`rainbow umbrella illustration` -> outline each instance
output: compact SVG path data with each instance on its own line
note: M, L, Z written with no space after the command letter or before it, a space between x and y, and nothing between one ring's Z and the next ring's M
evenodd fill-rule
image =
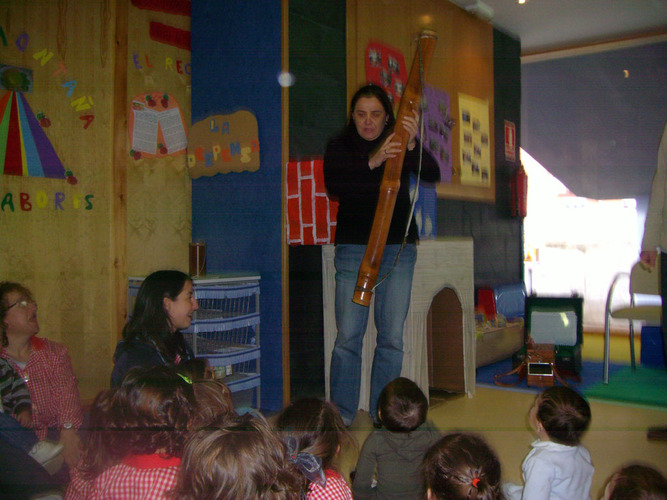
M12 90L7 90L0 100L0 165L4 174L9 175L55 178L66 178L65 170L62 163L31 109L23 93Z

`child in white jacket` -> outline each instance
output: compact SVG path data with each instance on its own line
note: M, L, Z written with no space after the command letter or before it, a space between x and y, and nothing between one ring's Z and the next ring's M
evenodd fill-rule
M509 500L589 500L594 469L588 450L580 444L582 436L588 428L591 418L590 406L585 399L572 389L560 386L546 388L537 398L529 414L529 420L539 439L532 443L532 449L526 457L522 465L524 487L508 483L504 485L504 492Z

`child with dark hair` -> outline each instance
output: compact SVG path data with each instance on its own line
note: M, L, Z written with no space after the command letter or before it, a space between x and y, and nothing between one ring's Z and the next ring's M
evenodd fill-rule
M196 402L196 410L192 418L189 423L189 428L194 431L204 427L213 426L223 426L234 420L237 416L234 407L231 390L220 380L210 379L200 380L194 380L193 386Z
M474 434L466 433L453 433L445 436L430 448L424 458L421 470L427 500L503 500L501 480L501 465L495 453L487 443L480 437Z
M291 404L278 416L275 426L286 445L292 460L306 477L308 484L307 499L312 500L352 500L352 494L346 481L336 469L334 463L343 445L347 443L352 444L353 442L336 407L330 402L314 398L304 398Z
M504 487L506 496L514 500L548 500L588 500L594 471L589 451L580 444L582 436L589 426L591 419L591 411L588 402L574 390L561 386L554 386L546 389L538 395L529 414L529 422L539 438L531 444L532 448L522 464L524 487L508 483Z
M304 489L304 480L296 469L290 462L285 445L271 430L267 422L262 418L247 414L225 427L210 427L198 430L191 434L187 441L175 491L173 497L179 500L299 500Z
M442 436L427 423L428 402L425 395L415 383L407 378L399 377L385 386L378 399L378 418L384 428L372 432L363 445L355 471L352 490L356 499L374 498L385 499L422 499L422 487L419 475L419 466L428 448ZM377 476L377 484L372 483Z
M656 469L648 465L637 463L625 465L614 473L609 480L605 489L603 500L667 500L667 478Z
M66 495L67 500L96 498L128 500L149 498L153 499L168 498L166 494L174 487L189 423L196 407L195 397L191 383L168 367L160 366L147 368L133 368L127 373L120 387L99 393L91 410L91 427L86 436L82 461L71 482Z

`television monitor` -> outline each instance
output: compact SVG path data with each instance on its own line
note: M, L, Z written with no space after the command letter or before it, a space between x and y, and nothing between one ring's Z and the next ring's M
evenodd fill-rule
M583 343L583 298L578 296L566 297L551 297L527 296L525 307L525 340L532 338L535 343L542 344L553 344L555 349L556 365L570 372L579 373L581 369L581 347Z

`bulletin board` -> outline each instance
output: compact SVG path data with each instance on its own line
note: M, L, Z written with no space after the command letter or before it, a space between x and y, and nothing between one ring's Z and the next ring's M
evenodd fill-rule
M443 176L443 181L436 186L438 197L495 203L495 178L494 141L493 26L468 13L451 3L434 0L416 0L409 2L382 2L380 9L377 2L365 2L358 0L347 0L347 41L348 45L347 80L348 101L359 87L368 82L367 51L369 44L386 44L396 49L403 55L408 73L417 50L417 36L425 29L437 32L438 38L432 60L426 76L426 84L448 95L449 113L454 123L449 135L451 152L451 177ZM461 96L466 103L472 100L480 105L474 110L488 109L488 119L484 123L489 131L482 142L481 132L478 150L471 145L471 154L477 153L489 163L482 180L483 167L479 166L479 175L475 178L472 158L468 164L465 160L460 127L462 122Z

